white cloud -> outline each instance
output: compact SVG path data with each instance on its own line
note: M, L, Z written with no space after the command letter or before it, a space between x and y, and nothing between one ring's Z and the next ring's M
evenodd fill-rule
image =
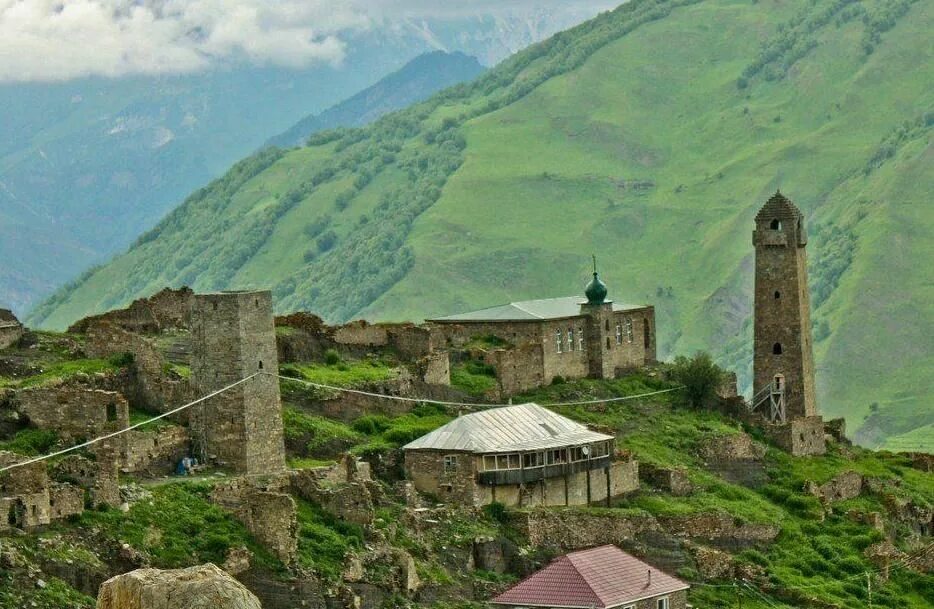
M270 64L297 67L318 63L340 63L346 49L340 37L342 32L367 26L368 17L347 1L302 0L0 0L0 81L59 80L91 75L113 76L187 72L201 70L218 63L246 60L256 64Z
M93 75L116 77L131 74L183 73L203 70L219 64L246 61L254 64L302 67L320 63L339 64L347 51L343 38L351 31L369 28L372 24L416 17L450 19L517 10L539 9L568 11L598 6L604 8L609 0L377 0L0 0L0 81L53 81Z

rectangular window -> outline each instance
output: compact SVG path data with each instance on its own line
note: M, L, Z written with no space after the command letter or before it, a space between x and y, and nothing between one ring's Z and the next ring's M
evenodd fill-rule
M585 460L585 456L583 452L582 447L578 446L579 447L574 447L570 449L571 461L581 461Z
M502 470L509 469L508 456L506 455L496 455L497 470Z
M621 346L622 342L622 324L619 322L616 323L615 332L616 344Z
M656 609L669 609L669 597L658 598L656 604Z
M508 457L509 469L520 469L520 456L517 454L509 454Z
M584 335L582 327L578 327L577 331L578 341L578 350L583 352L584 348Z
M574 332L572 328L567 328L567 350L570 352L574 350L575 346L574 336Z
M633 322L631 318L626 318L626 328L627 342L632 343L634 339L633 326Z
M485 455L483 458L483 466L485 471L489 471L496 470L496 457L492 455Z
M562 353L562 348L563 343L561 330L555 330L555 337L556 353Z
M445 455L443 462L443 468L445 473L456 472L458 468L458 459L456 455Z
M544 464L544 453L538 452L540 453L528 453L523 455L523 468L533 468L542 467Z

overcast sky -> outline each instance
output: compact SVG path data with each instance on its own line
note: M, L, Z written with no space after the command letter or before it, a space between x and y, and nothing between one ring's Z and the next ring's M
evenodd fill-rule
M540 7L566 8L569 4L606 8L606 0L85 0L0 0L0 82L63 80L91 75L115 76L193 72L224 62L245 60L258 65L305 67L319 63L339 64L347 52L345 40L349 32L364 30L385 19L412 18L453 18Z

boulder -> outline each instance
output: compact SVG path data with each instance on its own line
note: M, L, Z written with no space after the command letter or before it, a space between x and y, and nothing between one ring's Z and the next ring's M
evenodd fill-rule
M245 587L215 565L209 564L175 570L141 569L113 577L101 585L96 609L262 609L259 600Z

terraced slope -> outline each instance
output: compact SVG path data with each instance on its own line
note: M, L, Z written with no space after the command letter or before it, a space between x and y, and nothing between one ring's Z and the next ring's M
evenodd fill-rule
M613 299L656 303L663 355L707 348L747 379L751 368L751 231L753 214L778 186L808 214L820 409L827 415L845 415L856 438L871 446L934 450L932 397L934 296L931 267L934 217L929 203L934 186L931 133L934 122L934 4L909 0L637 0L516 55L476 80L361 129L320 135L310 148L264 152L237 165L224 178L199 191L124 255L65 289L35 311L29 321L54 328L167 285L192 284L197 290L273 285L280 310L311 309L334 321L360 316L379 319L414 319L512 300L568 294L583 289L591 252L596 252Z

